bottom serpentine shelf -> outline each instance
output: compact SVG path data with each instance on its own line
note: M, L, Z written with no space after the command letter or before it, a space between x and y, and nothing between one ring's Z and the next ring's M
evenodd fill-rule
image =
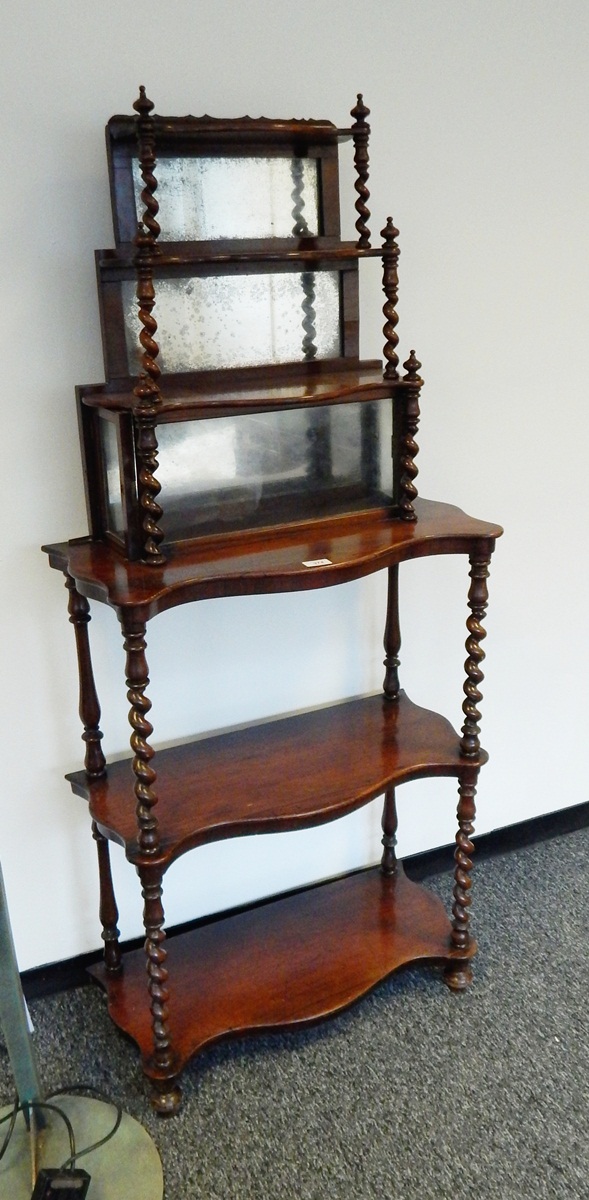
M377 867L356 872L266 903L168 939L169 1024L174 1055L174 1075L201 1049L222 1037L289 1027L319 1020L345 1008L402 965L421 960L461 962L475 954L474 944L465 952L454 951L450 942L450 921L439 898L406 878L400 864L394 877L385 877ZM150 1069L151 1027L144 953L140 950L125 954L123 974L109 978L102 964L91 968L91 973L108 992L109 1011L115 1023L135 1040L141 1050L147 1075L161 1079L161 1071Z

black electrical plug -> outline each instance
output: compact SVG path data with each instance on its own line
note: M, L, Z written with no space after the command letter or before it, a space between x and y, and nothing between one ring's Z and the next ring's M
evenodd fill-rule
M87 1193L91 1178L86 1171L79 1169L70 1170L45 1168L39 1170L31 1200L75 1200L83 1200Z

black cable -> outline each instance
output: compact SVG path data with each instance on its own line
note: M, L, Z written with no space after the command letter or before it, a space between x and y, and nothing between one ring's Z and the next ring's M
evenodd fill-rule
M77 1159L103 1146L116 1134L121 1124L123 1116L123 1108L92 1086L80 1084L81 1085L73 1085L56 1090L50 1094L50 1098L75 1093L89 1093L99 1100L112 1106L117 1111L113 1127L103 1137L82 1150L75 1152L75 1147L70 1156L61 1166L61 1170L72 1169Z
M10 1120L10 1125L1 1148L0 1151L0 1161L6 1152L9 1143L13 1133L17 1117L21 1107L19 1103L19 1098L16 1097L12 1110L0 1119L0 1125Z
M76 1159L75 1137L72 1125L66 1114L58 1107L46 1102L36 1101L20 1103L17 1096L12 1111L0 1119L0 1125L9 1119L11 1123L0 1152L0 1160L5 1153L13 1133L17 1117L20 1112L24 1113L29 1110L45 1109L57 1113L63 1120L67 1129L72 1160Z
M34 1110L41 1109L45 1109L57 1113L65 1123L68 1133L71 1154L75 1157L76 1152L75 1145L75 1139L73 1127L66 1113L58 1107L47 1102L35 1101L27 1106ZM21 1105L21 1110L24 1109L25 1105Z
M123 1108L98 1090L88 1085L78 1084L58 1089L49 1094L48 1101L56 1097L75 1093L80 1094L89 1093L99 1100L112 1106L117 1111L113 1127L102 1138L81 1150L76 1151L74 1130L71 1122L66 1113L56 1105L40 1101L20 1103L18 1096L11 1111L0 1118L0 1125L11 1121L0 1151L0 1161L5 1154L14 1131L18 1113L33 1109L45 1109L57 1113L65 1123L68 1133L70 1155L59 1168L61 1171L72 1170L77 1159L103 1146L115 1135L121 1124L123 1116Z

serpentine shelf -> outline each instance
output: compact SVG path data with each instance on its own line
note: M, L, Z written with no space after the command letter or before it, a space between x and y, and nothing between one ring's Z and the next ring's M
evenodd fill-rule
M107 543L84 538L43 547L53 567L70 573L83 596L105 602L118 610L132 608L137 619L146 620L179 604L214 597L306 590L346 582L410 559L437 554L472 553L486 549L491 554L502 527L470 517L455 506L417 498L415 502L416 522L392 518L387 514L336 518L299 527L194 540L171 548L165 565L146 568L143 563L127 561Z
M160 854L147 857L138 848L131 759L114 762L100 779L88 780L84 770L67 776L75 793L88 801L91 815L105 836L123 845L130 862L156 862L167 867L177 857L200 844L223 838L308 827L350 812L384 792L387 787L426 776L457 776L464 767L458 735L444 717L414 705L402 692L395 701L378 694L204 738L156 752L152 765L156 768L159 801L155 808L160 834ZM483 751L477 758L477 766L487 760Z
M107 991L110 1015L118 1026L136 1041L143 1055L145 1073L154 1080L172 1078L197 1052L221 1038L296 1026L319 1020L345 1008L402 965L418 961L465 962L476 952L474 940L466 951L455 952L450 941L451 925L440 900L421 886L406 879L400 864L394 877L384 877L378 868L370 868L269 902L239 914L217 920L167 940L167 963L174 990L174 1005L170 1005L169 1024L176 1058L168 1071L158 1068L151 1056L152 1033L149 1010L145 1004L145 956L142 949L125 954L123 974L109 977L102 964L91 968L91 973Z

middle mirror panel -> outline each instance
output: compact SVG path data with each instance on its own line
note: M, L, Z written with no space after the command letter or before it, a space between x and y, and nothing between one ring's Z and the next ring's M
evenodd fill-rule
M158 361L161 370L167 373L238 367L338 357L341 353L340 316L340 274L337 270L295 273L284 271L270 274L213 275L157 280L154 314L158 328L155 336L160 349ZM134 280L125 280L122 285L122 294L129 373L135 376L139 370L139 324Z

